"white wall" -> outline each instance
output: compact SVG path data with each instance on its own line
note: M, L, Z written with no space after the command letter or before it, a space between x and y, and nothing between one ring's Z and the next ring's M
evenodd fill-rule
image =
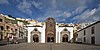
M82 30L76 34L78 34L77 40L75 41L79 42L86 43L90 44L91 43L91 39L90 41L92 35L91 34L91 27L88 28L83 30ZM84 42L84 36L86 38L86 42ZM85 34L87 35L84 35L84 30L87 32ZM80 39L81 39L81 40L80 41Z
M78 42L82 42L83 41L83 37L84 33L85 32L81 31L77 33L78 35L77 39L75 40Z
M98 23L96 24L91 26L78 32L77 31L78 36L76 40L78 42L80 42L79 38L83 39L82 40L82 43L86 43L91 44L91 37L95 37L95 43L96 45L100 45L100 23ZM94 33L95 34L91 34L91 29L94 25L94 30L95 28ZM84 42L84 38L83 40L84 36L86 38L86 42ZM86 30L86 35L84 35L84 30Z
M89 43L90 45L91 41L90 40L91 39L91 27L90 27L84 30L86 30L86 35L85 36L83 35L86 38L86 42L83 41L83 43ZM83 30L83 31L85 31ZM83 32L84 33L84 32ZM84 40L84 39L83 39Z
M72 39L73 37L73 27L58 27L56 24L56 43L61 43L60 40L60 34L62 30L63 32L64 28L68 28L67 29L70 33L70 35L68 39L68 41Z
M28 27L28 43L31 43L31 30L32 32L34 28L37 28L41 33L41 43L45 43L45 25L42 27Z
M41 33L41 43L45 43L45 27L46 29L45 23L43 27L30 27L26 28L28 29L28 43L31 43L31 37L30 39L31 35L31 30L32 32L34 28L37 28ZM58 27L56 24L56 43L60 43L60 34L62 30L63 32L64 28L68 28L67 29L70 33L70 35L68 41L72 39L73 37L73 27Z
M99 23L94 26L96 26L95 29L96 29L95 32L95 36L96 40L95 38L96 42L95 44L96 44L100 45L100 23Z

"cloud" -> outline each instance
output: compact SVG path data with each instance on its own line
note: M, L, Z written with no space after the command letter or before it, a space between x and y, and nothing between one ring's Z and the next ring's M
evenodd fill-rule
M97 21L100 20L100 5L96 10L94 14L92 15L91 16L91 17L93 21Z
M100 5L96 10L96 12L91 16L97 16L95 17L100 16Z
M63 15L65 17L70 17L72 14L68 12L64 12Z
M81 19L85 19L89 17L91 17L91 15L93 15L95 13L96 9L94 9L90 11L88 10L90 9L86 10L83 14L80 15Z
M72 19L75 20L79 23L84 22L90 22L92 20L93 21L92 15L95 14L96 10L97 9L93 9L91 10L88 9L80 15L78 15Z
M68 8L74 9L79 6L84 6L85 4L85 0L57 0L57 6L59 7L60 5L60 8L65 9L63 8L70 9ZM59 9L59 8L58 7L58 9Z
M8 0L0 0L0 4L9 4Z
M56 21L59 22L65 22L67 20L64 18L57 18Z
M85 0L76 0L74 1L74 0L44 0L40 2L39 1L36 2L36 1L32 1L32 5L33 5L39 9L40 8L40 11L44 11L46 13L42 14L42 17L37 17L38 20L41 21L41 20L44 21L45 18L44 17L48 18L48 17L53 17L53 18L56 18L57 20L59 20L59 16L60 18L65 18L63 19L64 22L66 20L66 18L68 18L71 17L73 14L78 14L78 13L81 13L86 8L86 6L84 6L85 5ZM72 14L72 12L70 12L70 9L72 11L73 9L75 9ZM77 7L77 8L76 7ZM43 18L42 18L43 17Z
M21 0L17 0L15 1L19 3L20 1Z
M57 4L57 0L52 0L52 4L54 9L58 6L55 4Z
M56 19L57 22L65 22L67 20L65 19L71 16L71 13L67 12L57 11L51 11L53 12L49 12L44 15L46 16L37 17L37 20L41 21L45 21L48 17L52 17Z
M50 16L55 18L61 16L62 15L62 11L56 10L49 10L51 11L47 11L44 16L46 17L50 17Z
M52 17L56 19L60 22L60 21L65 22L68 20L69 21L71 21L71 19L74 20L81 22L85 21L92 20L90 21L98 19L98 16L100 16L99 12L100 14L100 8L94 9L90 8L93 10L87 9L91 7L88 7L86 3L90 3L89 4L93 1L91 0L41 0L43 1L39 0L15 0L18 2L17 7L17 9L21 11L21 13L24 13L29 16L34 18L35 19L39 20L40 21L44 21L47 19L45 18ZM1 1L3 2L1 3L8 3L12 1L9 1L9 2L6 0L0 0ZM76 16L73 18L71 17ZM91 4L90 6L92 6ZM100 4L99 5L100 7Z
M73 0L49 0L47 1L47 0L42 1L42 5L40 6L47 11L45 11L46 13L43 15L44 17L50 17L50 16L55 18L58 19L59 16L60 18L64 18L64 20L63 21L65 21L65 19L71 17L73 14L78 14L83 12L86 7L85 5L85 0L75 0L74 2ZM74 11L71 10L76 9ZM72 12L70 12L70 9ZM48 7L50 7L48 8ZM77 8L76 8L77 7ZM41 9L42 10L42 9ZM41 18L41 17L40 17ZM40 19L41 20L41 19ZM44 19L43 20L44 20Z
M45 21L48 17L39 17L37 18L38 21ZM49 16L50 17L50 16Z
M32 5L39 9L43 8L41 7L42 3L33 1L32 2L31 1Z
M34 0L23 0L23 1L20 1L20 4L19 5L17 5L17 7L21 12L26 13L27 15L32 16L33 11L32 11L33 10L32 8L33 8L34 5L35 8L40 9L43 8L41 6L42 3L39 2L36 2ZM18 2L19 2L19 1Z
M67 18L71 16L72 14L69 12L65 12L67 11L61 12L59 10L59 14L55 15L58 17L63 16L61 17Z
M17 6L18 9L24 13L29 14L27 15L32 15L32 10L29 8L31 8L31 4L28 2L25 1L27 0L23 0L23 2L22 2L18 5Z
M83 12L86 8L86 6L80 6L76 8L72 13L73 14L79 14Z

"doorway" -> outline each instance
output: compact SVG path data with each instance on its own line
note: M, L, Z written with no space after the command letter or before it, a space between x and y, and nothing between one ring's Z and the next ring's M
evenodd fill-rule
M54 39L54 35L51 33L49 33L47 38L47 42L54 42L55 40Z
M0 42L3 38L3 35L0 35Z
M37 34L34 34L33 37L33 42L39 42L39 38Z
M48 37L47 40L47 42L54 42L54 37Z
M62 42L68 42L68 35L66 34L64 34L62 38Z
M95 44L95 37L91 37L91 44Z

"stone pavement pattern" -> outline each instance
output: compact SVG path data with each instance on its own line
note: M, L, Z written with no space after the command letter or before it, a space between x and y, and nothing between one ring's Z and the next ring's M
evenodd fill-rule
M13 44L2 46L0 46L0 50L100 50L100 46L86 45L82 44L78 44L66 43L50 43L52 44L48 43L44 43L46 44L40 43L24 43L22 44Z

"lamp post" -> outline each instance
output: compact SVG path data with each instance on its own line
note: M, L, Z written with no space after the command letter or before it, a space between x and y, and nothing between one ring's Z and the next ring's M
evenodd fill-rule
M50 50L52 50L52 45L51 44L52 40L50 36Z

